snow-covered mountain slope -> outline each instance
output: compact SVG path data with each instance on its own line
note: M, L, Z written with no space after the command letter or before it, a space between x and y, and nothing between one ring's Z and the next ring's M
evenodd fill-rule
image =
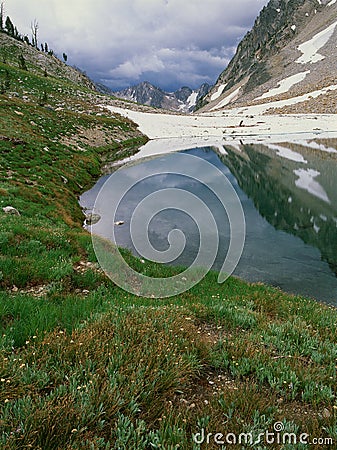
M208 93L210 86L206 83L202 85L199 89L193 90L188 87L183 87L176 91L171 93L166 92L148 82L143 82L139 84L117 92L113 92L113 95L119 98L154 107L173 111L189 113L193 111L200 98Z
M261 12L252 29L239 44L236 54L224 72L220 75L216 84L204 98L201 111L215 111L240 106L273 102L299 97L296 101L284 102L277 112L295 113L302 112L337 113L337 0L271 0Z

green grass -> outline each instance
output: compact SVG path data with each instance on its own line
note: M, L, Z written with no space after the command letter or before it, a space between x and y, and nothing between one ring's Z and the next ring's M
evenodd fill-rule
M288 427L317 436L332 436L335 424L335 369L336 359L335 330L331 327L322 338L316 328L317 319L325 315L332 325L337 316L334 311L309 302L311 312L300 320L296 312L287 319L281 319L290 302L300 307L309 301L298 298L286 298L281 292L262 286L248 286L237 280L230 280L225 287L213 287L217 278L211 273L199 286L177 298L158 302L148 299L137 299L111 286L97 289L79 304L79 298L68 298L59 303L57 299L34 300L24 296L13 304L10 314L13 318L3 339L3 359L0 363L3 438L4 448L19 448L31 445L36 448L110 448L149 448L150 443L157 448L192 448L191 434L198 432L200 425L206 423L210 432L216 431L238 433L271 428L275 421L284 421ZM278 319L269 322L261 311L262 297L277 305L274 312ZM233 306L232 320L218 312L227 302ZM241 320L253 314L256 320ZM47 331L45 319L52 330ZM32 322L26 319L33 315Z
M312 438L337 439L336 418L337 313L335 309L300 297L289 296L276 289L259 284L251 285L232 277L221 286L217 282L217 274L211 272L193 289L177 297L161 300L135 297L114 285L99 269L89 234L82 229L83 216L77 197L99 177L102 158L119 159L134 151L133 145L144 141L131 123L119 117L98 116L89 91L61 79L45 78L30 72L22 72L16 67L0 64L0 74L7 69L11 82L10 91L0 96L1 151L0 184L0 447L4 449L175 449L222 448L214 443L197 445L191 437L203 429L210 433L251 433L255 440L262 431L273 431L274 422L281 422L288 433L308 433ZM148 275L166 277L178 273L181 269L140 262L124 250L123 255L134 268ZM97 126L107 134L107 143L96 148L81 138L80 130L93 130ZM232 444L229 448L305 448L298 445L271 446L263 443L258 446ZM21 216L3 214L2 207L8 205L18 208ZM40 89L48 91L49 107L39 104ZM117 129L124 133L124 143L115 139ZM67 108L58 109L64 100L67 95ZM314 443L310 448L326 448Z

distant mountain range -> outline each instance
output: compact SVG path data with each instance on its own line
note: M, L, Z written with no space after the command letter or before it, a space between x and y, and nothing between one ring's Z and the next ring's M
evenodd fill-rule
M180 112L189 113L193 112L200 99L206 95L212 87L209 84L205 83L201 85L199 89L195 90L185 86L174 92L166 92L146 81L117 92L112 92L112 95L127 100L157 108Z

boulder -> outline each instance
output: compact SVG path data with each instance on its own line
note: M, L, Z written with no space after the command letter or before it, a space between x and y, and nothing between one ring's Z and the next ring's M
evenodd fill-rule
M2 208L5 213L8 214L20 216L20 215L19 211L15 208L11 206L7 206Z

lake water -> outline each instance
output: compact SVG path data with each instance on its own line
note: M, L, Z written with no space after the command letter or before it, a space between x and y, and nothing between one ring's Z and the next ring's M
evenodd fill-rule
M233 274L249 281L261 281L279 287L287 292L309 296L319 300L337 305L337 139L299 140L295 142L276 144L251 144L235 143L222 146L198 148L185 150L182 154L196 156L213 165L226 176L234 188L242 204L246 223L246 238L243 253ZM115 242L120 246L128 248L137 254L131 238L129 225L134 211L142 200L158 190L171 188L192 193L203 201L209 208L216 222L219 235L219 248L213 267L220 270L229 245L230 229L227 215L219 200L206 185L181 174L184 170L177 157L176 173L165 173L166 168L175 164L175 154L164 154L147 161L138 161L121 169L124 179L132 182L152 173L158 173L134 185L119 204L116 215L109 223L108 227L101 221L92 226L94 232L105 237L112 238L112 228ZM152 217L148 227L148 236L153 247L162 252L169 248L168 235L173 228L182 230L186 238L185 249L173 264L190 265L197 253L200 242L198 226L186 213L170 208ZM93 210L96 197L108 179L109 175L101 178L91 190L82 195L80 202L83 207ZM113 185L104 191L103 202L101 198L99 214L103 217L110 214L110 205L115 193ZM223 180L215 175L212 182L220 191L223 187ZM124 221L123 225L114 227L114 221Z

